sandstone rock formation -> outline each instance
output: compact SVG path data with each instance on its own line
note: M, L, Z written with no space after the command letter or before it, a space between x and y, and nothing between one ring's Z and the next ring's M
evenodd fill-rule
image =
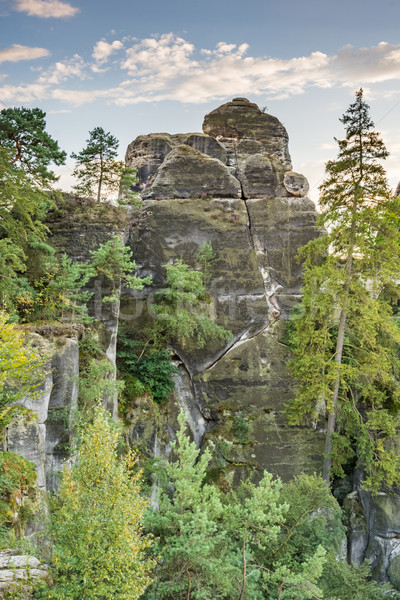
M120 318L133 332L150 315L155 288L161 289L165 282L165 265L180 257L188 264L196 267L196 255L205 242L210 242L217 257L213 274L210 310L220 324L233 332L233 338L223 347L212 345L201 351L189 352L184 348L173 348L180 371L176 384L175 399L155 413L143 398L132 414L131 443L146 440L154 452L166 454L172 440L178 405L186 410L194 439L201 445L210 445L215 458L215 468L224 479L233 480L241 470L267 469L287 479L303 470L310 472L321 469L322 435L305 429L286 428L281 411L293 393L293 383L286 366L287 350L282 338L282 325L299 296L301 287L301 267L296 258L298 248L317 235L315 206L306 196L308 185L304 176L292 172L286 131L276 118L261 111L246 99L235 99L205 116L202 134L154 134L140 137L129 145L126 157L127 166L137 168L144 209L147 215L128 239L142 275L153 275L153 288L139 293L122 289ZM236 435L237 422L245 423L246 435Z
M15 592L15 598L21 598L22 592L24 598L30 598L30 592L32 588L39 579L46 579L48 576L48 567L40 562L37 558L29 555L21 555L13 550L2 550L0 553L0 598L3 598L6 592L8 598L13 597Z

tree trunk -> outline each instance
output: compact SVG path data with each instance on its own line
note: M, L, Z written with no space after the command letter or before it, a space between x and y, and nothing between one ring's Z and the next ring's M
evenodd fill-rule
M330 483L330 472L332 461L331 453L332 451L332 436L335 430L337 411L337 405L340 383L340 367L342 360L346 319L346 308L344 307L341 311L336 349L335 360L338 370L332 394L332 408L329 414L326 434L325 455L323 470L323 477L328 487Z
M329 413L326 436L325 455L323 470L323 477L328 487L330 483L330 473L332 461L332 436L335 430L337 413L338 398L341 378L340 373L340 368L342 361L346 322L346 316L347 300L349 295L350 281L352 274L353 252L353 246L350 246L349 253L346 264L346 282L344 286L343 303L340 314L338 334L335 355L335 360L337 367L337 373L332 394L332 408ZM353 223L351 229L353 232Z
M100 153L100 174L98 183L97 200L99 202L100 202L101 196L101 192L103 176L103 156L101 150Z

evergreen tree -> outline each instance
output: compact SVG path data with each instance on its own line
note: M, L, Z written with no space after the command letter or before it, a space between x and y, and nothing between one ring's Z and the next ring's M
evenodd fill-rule
M341 120L346 129L346 138L338 141L339 151L337 159L326 164L326 181L321 185L319 225L325 228L325 234L307 244L299 253L304 261L304 295L301 307L293 317L289 338L295 357L290 365L300 384L299 393L288 408L289 422L294 425L317 420L325 410L328 414L324 477L329 483L332 466L334 474L343 476L343 464L357 456L360 464L367 472L366 486L376 489L383 483L390 485L400 482L398 458L392 445L398 424L397 413L400 398L398 349L400 331L393 317L394 308L399 296L400 265L399 200L391 198L384 169L380 163L388 154L378 134L374 130L361 89Z
M73 189L79 194L92 197L96 195L97 201L106 198L108 194L119 191L121 177L125 171L123 162L116 160L119 143L116 137L99 126L88 133L90 138L86 140L88 145L77 154L72 152L71 157L77 161L73 174L78 180L78 184Z
M26 172L23 168L19 167L13 162L12 151L0 146L0 308L13 312L15 301L19 286L19 279L26 270L27 256L35 248L36 261L41 252L51 252L51 248L45 243L48 230L43 221L52 201L48 194L44 193Z
M65 163L66 153L60 150L58 143L46 131L45 113L39 108L30 109L22 107L20 108L6 108L0 111L0 143L3 148L12 150L12 163L21 167L40 187L58 179L49 168L51 163L61 165Z
M91 269L89 264L74 262L64 253L59 260L55 260L44 277L42 277L37 285L38 289L37 302L40 317L53 319L60 317L62 321L67 320L73 320L77 318L89 320L87 316L86 303L92 295L90 292L81 290L88 282L91 276Z
M70 471L65 466L59 497L56 501L52 521L52 531L54 543L53 562L55 566L53 570L54 586L43 594L43 598L51 597L55 600L102 600L112 598L116 600L137 600L150 583L150 573L153 566L152 560L146 558L146 552L152 543L150 537L141 530L141 520L147 503L141 496L139 484L140 473L133 472L133 457L129 455L122 462L118 455L118 442L119 434L115 424L102 408L97 407L93 422L85 427L77 461Z
M208 343L215 341L225 344L232 336L231 332L216 324L210 317L208 313L208 300L204 283L204 277L210 278L209 271L196 271L179 259L173 263L166 266L167 276L167 287L156 297L157 301L154 310L157 316L158 330L171 341L176 341L182 346L191 347L201 349ZM207 261L203 255L203 269Z
M111 285L112 295L103 298L103 302L111 302L117 300L120 287L121 284L130 289L142 289L146 284L150 284L152 279L151 276L140 278L133 275L137 268L134 260L132 251L126 246L124 246L119 236L115 235L112 239L105 243L100 245L96 251L91 252L92 257L90 265L90 276L104 276Z
M160 555L155 580L143 597L147 600L170 600L183 597L197 600L208 598L220 599L236 597L239 589L240 572L236 567L228 540L219 523L223 510L220 493L214 485L205 484L206 470L211 457L208 451L199 457L200 452L185 433L185 416L182 412L178 418L180 427L177 433L177 440L174 448L176 460L165 465L165 476L159 503L159 510L148 511L143 525L156 536L155 553Z

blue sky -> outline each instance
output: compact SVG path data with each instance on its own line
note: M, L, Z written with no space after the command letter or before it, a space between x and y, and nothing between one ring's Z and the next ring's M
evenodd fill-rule
M371 115L391 154L386 164L391 185L395 186L400 179L400 0L240 0L70 0L0 0L0 106L38 106L47 112L48 130L68 153L81 150L90 130L100 125L118 137L122 158L128 143L138 135L154 132L179 132L200 131L204 114L236 96L245 96L279 118L288 130L294 170L304 173L309 178L313 200L317 199L317 187L323 176L325 162L337 155L333 136L340 138L343 133L339 118L353 99L355 91L362 85L371 108ZM72 164L61 169L60 186L67 190L72 182L70 175Z

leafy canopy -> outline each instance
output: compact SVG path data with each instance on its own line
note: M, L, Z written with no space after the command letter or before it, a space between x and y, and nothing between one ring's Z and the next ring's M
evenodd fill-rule
M151 537L142 532L141 522L147 503L141 495L139 483L141 473L134 470L134 456L129 454L122 461L118 455L118 444L119 434L115 424L103 408L96 407L93 422L85 427L76 463L71 469L64 468L59 496L55 501L52 519L53 553L53 572L54 586L44 592L43 598L51 597L55 600L102 600L109 597L118 600L134 600L140 597L151 581L150 575L154 562L145 555L152 542Z

